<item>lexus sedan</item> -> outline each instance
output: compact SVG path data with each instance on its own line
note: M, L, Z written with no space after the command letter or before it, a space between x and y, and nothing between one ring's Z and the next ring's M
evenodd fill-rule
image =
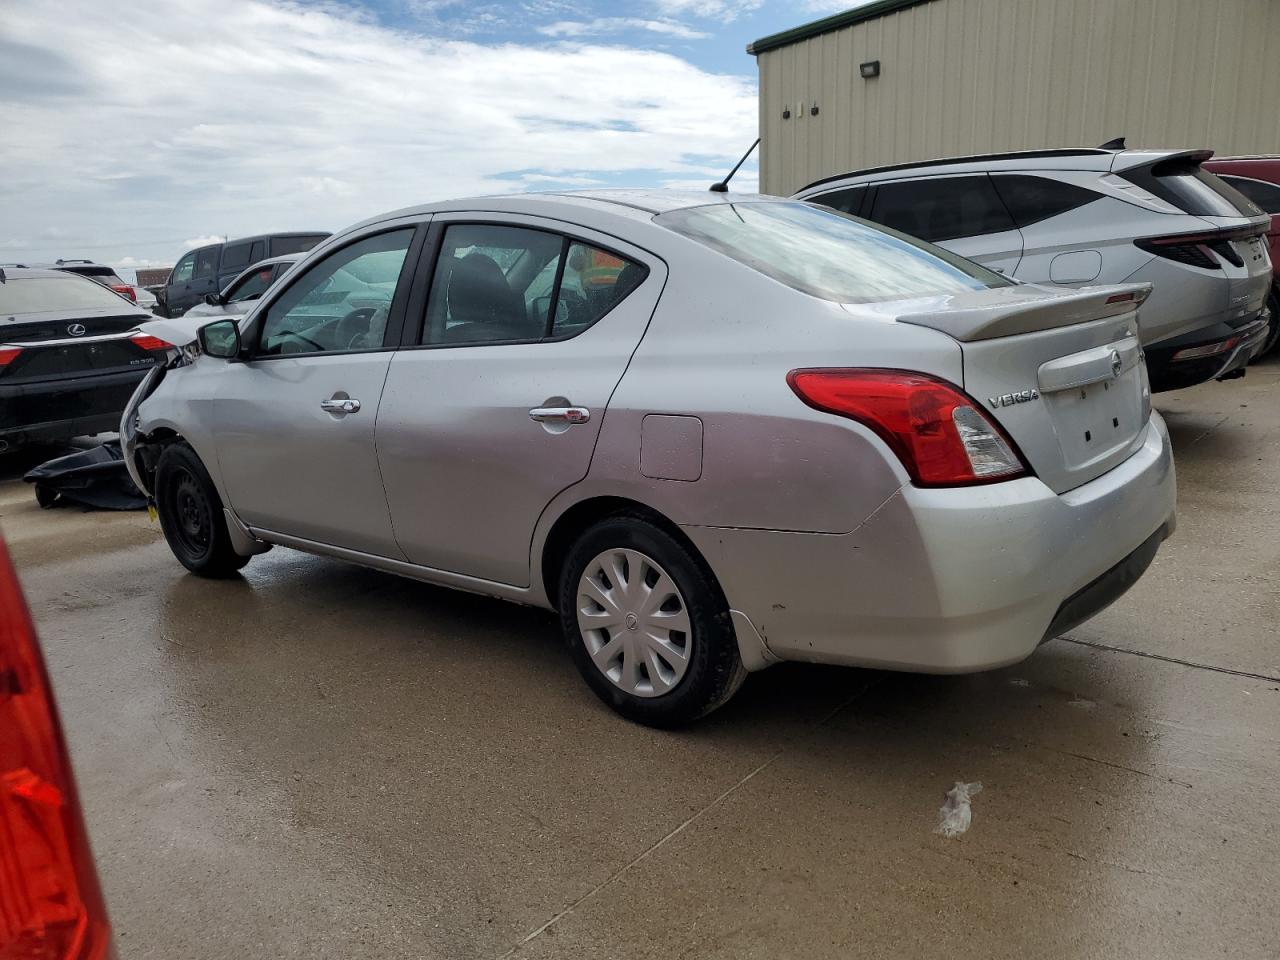
M817 206L762 196L654 191L603 191L448 202L399 211L361 223L319 245L241 319L155 321L145 330L178 346L133 396L121 422L127 461L137 484L153 498L171 551L194 574L228 577L273 544L323 554L411 577L556 610L575 663L598 696L627 717L657 726L688 722L726 702L749 672L786 659L943 673L985 670L1016 662L1120 596L1141 574L1174 524L1175 478L1167 433L1152 404L1137 331L1145 284L1069 289L1012 282L940 248Z
M135 388L171 345L140 333L137 326L155 317L101 282L61 270L3 266L0 270L0 454L28 442L47 442L118 429L120 415Z

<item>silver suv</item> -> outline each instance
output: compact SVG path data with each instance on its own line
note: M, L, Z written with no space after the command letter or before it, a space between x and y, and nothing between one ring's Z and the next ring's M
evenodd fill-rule
M794 196L880 223L939 245L1021 281L1072 285L1149 281L1155 287L1142 312L1141 333L1154 390L1173 389L1238 374L1266 341L1265 303L1272 272L1265 237L1270 221L1260 207L1200 166L1213 152L1097 148L1048 150L931 161L858 171L821 180L802 188Z

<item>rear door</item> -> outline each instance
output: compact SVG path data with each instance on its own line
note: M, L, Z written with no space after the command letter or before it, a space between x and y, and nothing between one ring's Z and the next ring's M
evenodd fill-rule
M399 342L412 271L403 268L415 261L422 234L413 222L358 236L310 266L260 308L245 329L249 359L226 364L215 401L215 438L222 477L233 508L248 525L304 540L402 560L393 535L374 445L374 431L381 394L393 351Z
M179 317L190 307L194 305L195 301L192 296L192 284L194 276L197 251L192 251L181 257L171 272L165 287L165 309L169 317Z
M490 214L481 221L461 214L438 218L433 226L435 252L423 266L431 287L410 347L398 351L391 364L377 426L378 456L400 548L412 563L522 587L530 582L530 548L535 524L547 504L562 490L586 476L606 406L656 306L667 273L662 260L610 237L579 229L567 235L563 222Z
M220 293L219 274L220 255L223 249L222 245L213 245L196 250L195 270L190 287L191 302L188 306L203 302L206 295Z
M910 235L935 243L1006 275L1014 275L1023 252L1022 237L987 174L961 174L878 182L865 217Z

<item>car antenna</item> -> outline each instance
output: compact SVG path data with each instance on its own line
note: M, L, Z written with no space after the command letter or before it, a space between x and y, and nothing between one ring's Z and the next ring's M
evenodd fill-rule
M1126 138L1122 136L1108 141L1100 145L1098 149L1116 151L1122 151L1127 149L1126 144Z
M722 181L715 183L710 187L710 192L724 193L728 193L728 183L762 140L758 137L739 161Z

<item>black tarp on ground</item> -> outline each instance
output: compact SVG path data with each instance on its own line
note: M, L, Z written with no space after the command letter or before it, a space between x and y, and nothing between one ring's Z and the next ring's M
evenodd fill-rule
M24 476L24 481L35 484L37 500L42 507L52 507L63 500L99 509L133 510L146 508L146 500L128 475L118 441L109 441L98 446L48 461L28 471Z

